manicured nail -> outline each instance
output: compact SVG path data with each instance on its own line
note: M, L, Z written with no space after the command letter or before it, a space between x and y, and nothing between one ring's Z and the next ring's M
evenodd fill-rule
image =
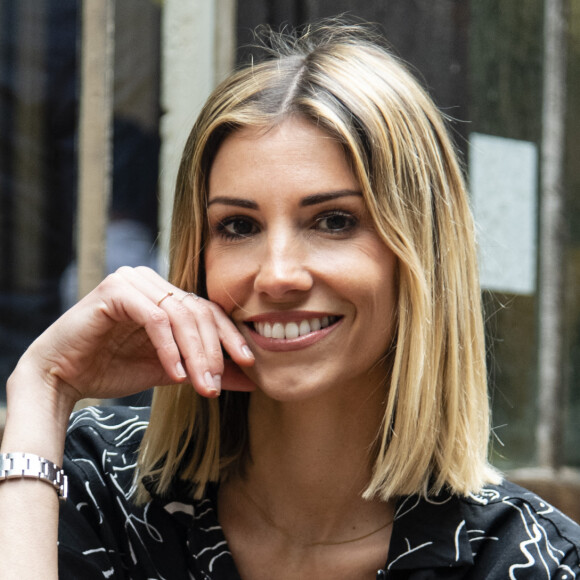
M247 345L243 345L241 350L248 359L254 359L254 356L252 352L248 346Z
M219 396L221 389L221 375L215 375L214 378L208 370L204 375L204 380L205 378L206 385L210 391L214 396Z
M181 362L178 362L176 366L176 370L178 377L183 378L185 378L187 375L185 370Z

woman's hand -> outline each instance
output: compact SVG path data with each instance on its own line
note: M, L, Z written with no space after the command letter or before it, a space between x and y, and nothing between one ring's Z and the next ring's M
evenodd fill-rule
M248 366L255 362L241 334L219 306L173 286L151 270L144 268L120 268L60 318L33 343L21 358L7 385L8 411L1 452L31 452L62 465L65 434L69 416L75 402L86 397L105 398L120 397L138 392L153 386L189 381L200 395L210 397L219 395L220 387L250 390L254 387L237 365ZM3 516L0 532L0 556L7 576L13 577L16 570L22 578L57 577L57 541L58 501L55 491L43 481L17 479L0 483L0 512ZM232 359L225 362L222 346Z
M190 381L200 395L211 397L218 395L222 386L227 389L251 390L254 386L235 365L250 366L255 361L241 334L219 306L171 285L152 270L142 267L135 269L124 267L108 277L94 290L67 312L33 343L18 365L28 365L47 380L50 386L59 390L75 401L87 397L106 398L127 396L153 386ZM222 345L231 357L232 361L224 361Z

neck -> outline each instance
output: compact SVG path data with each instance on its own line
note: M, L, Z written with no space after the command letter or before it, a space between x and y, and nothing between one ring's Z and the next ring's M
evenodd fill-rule
M370 452L381 422L382 405L345 401L334 405L326 399L303 402L277 402L257 392L252 398L249 410L250 448L254 460L249 472L260 479L266 478L269 484L291 480L293 486L302 482L310 489L315 486L328 490L327 483L334 482L333 488L343 479L349 482L349 488L356 482L365 486L371 471Z
M354 396L333 400L310 400L306 402L277 402L256 391L252 396L249 413L251 461L244 481L232 482L247 503L266 524L305 544L337 544L364 537L389 525L392 512L391 507L381 502L363 500L361 496L370 479L372 468L372 447L382 419L382 395L378 393L361 401Z

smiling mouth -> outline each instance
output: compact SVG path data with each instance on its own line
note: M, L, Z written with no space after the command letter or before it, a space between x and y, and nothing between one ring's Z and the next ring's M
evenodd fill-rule
M265 338L282 339L294 339L328 327L336 323L341 318L338 316L326 316L319 318L304 319L299 322L289 322L285 323L279 322L252 322L248 324L256 333Z

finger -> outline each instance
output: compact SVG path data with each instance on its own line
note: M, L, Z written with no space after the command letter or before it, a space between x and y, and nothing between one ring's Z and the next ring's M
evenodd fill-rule
M114 274L107 278L97 291L102 295L102 300L105 305L106 312L111 319L118 321L132 321L144 328L156 352L160 363L171 380L178 382L185 380L186 376L181 360L181 355L174 338L170 320L168 315L165 311L150 300L148 296L139 291L125 277ZM97 308L99 312L102 307Z
M173 300L166 308L172 322L172 329L184 362L185 367L194 387L201 394L207 396L217 396L221 389L221 378L223 371L223 356L215 320L212 312L205 301L192 310L180 300Z
M195 387L199 386L203 383L211 388L213 381L213 387L219 391L222 384L222 377L224 370L224 357L222 346L238 361L243 365L247 366L254 363L254 358L243 337L237 328L227 316L220 307L207 300L198 297L192 293L183 293L174 300L167 302L166 310L180 322L174 325L174 334L185 362L186 370L192 379Z
M191 299L187 302L181 299L171 306L172 310L176 311L179 316L179 321L190 319L195 326L196 333L199 338L199 342L203 348L208 362L208 369L212 374L217 374L221 375L223 372L223 356L216 318L209 302L205 300L198 300L194 302ZM189 347L191 339L196 340L195 336L189 337L188 327L180 323L175 330L179 345L183 343L185 348ZM182 329L185 329L185 336L182 338ZM184 298L187 298L187 293ZM182 349L182 354L185 354Z
M245 339L239 330L229 317L225 313L220 306L214 303L210 303L213 310L217 328L218 335L223 346L228 353L237 364L243 366L251 366L255 363L255 358Z
M118 269L114 275L118 275L145 295L159 307L167 300L175 295L176 293L181 291L177 288L169 283L152 269L142 266L134 267L123 266Z
M175 290L172 296L163 295L161 299L166 311L176 310L183 313L176 301L185 305L193 312L201 313L202 317L207 318L209 324L198 326L202 341L207 348L211 370L215 371L219 370L214 366L219 359L219 368L221 373L221 348L218 347L213 330L215 322L217 326L218 336L225 349L233 359L242 366L250 366L254 364L254 356L239 330L219 305L198 296L194 293L178 290L170 285L153 270L142 266L134 269L136 273L155 284L155 288L161 292L167 288ZM210 307L215 318L207 317L206 307Z
M156 305L163 309L169 317L174 338L181 355L186 372L194 387L201 395L212 397L219 395L221 388L221 376L223 372L223 355L214 317L208 301L198 299L171 285L152 270L144 267L139 267L122 272L131 282L144 290L154 300L159 297ZM190 295L190 300L184 300Z

